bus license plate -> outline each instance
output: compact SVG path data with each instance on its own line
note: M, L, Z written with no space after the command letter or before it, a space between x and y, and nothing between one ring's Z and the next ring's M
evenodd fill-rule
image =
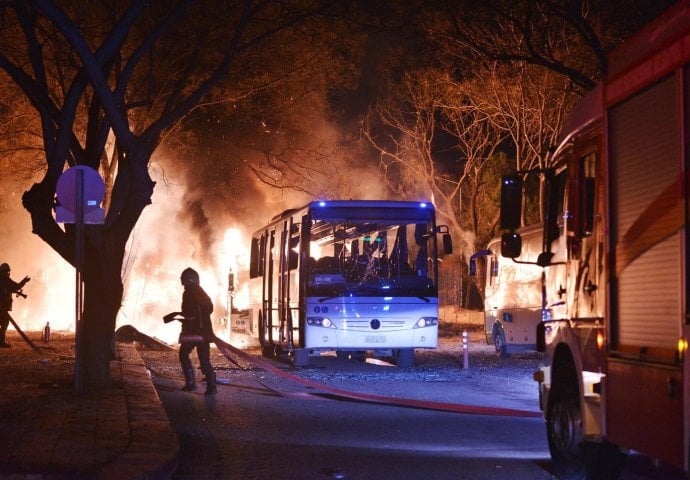
M379 344L386 343L386 339L385 336L367 336L365 340L367 344Z

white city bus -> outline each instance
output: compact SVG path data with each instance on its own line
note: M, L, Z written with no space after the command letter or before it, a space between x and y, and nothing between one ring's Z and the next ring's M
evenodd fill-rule
M543 226L538 224L521 229L522 247L520 255L514 258L506 258L500 255L501 249L501 238L492 239L487 249L477 253L470 259L486 256L484 316L486 341L490 345L494 345L497 355L502 356L508 354L536 350L536 326L544 320L544 309L548 307L555 313L564 308L563 289L565 274L564 255L565 237L558 243L554 242L552 248L554 255L549 269L542 268L536 261L543 246ZM562 231L562 217L557 226ZM544 291L542 285L547 287Z
M307 365L310 356L333 350L339 356L362 356L371 351L375 356L392 357L400 367L413 365L415 348L436 348L438 332L438 265L437 234L442 233L444 253L452 252L447 226L436 226L434 206L429 202L369 201L315 201L297 209L288 210L273 218L270 223L253 234L251 244L250 277L250 312L263 354L269 356L288 353L294 365Z

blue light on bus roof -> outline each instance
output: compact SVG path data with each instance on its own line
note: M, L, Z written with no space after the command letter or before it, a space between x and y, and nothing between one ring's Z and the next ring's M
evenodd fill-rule
M422 202L418 205L422 208L426 208L427 207L427 203L426 202Z
M324 207L326 204L326 202L324 201L320 201L318 204L319 206Z

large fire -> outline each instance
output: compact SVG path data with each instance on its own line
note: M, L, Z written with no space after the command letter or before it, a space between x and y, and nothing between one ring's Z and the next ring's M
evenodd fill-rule
M199 272L201 284L214 302L213 318L215 334L229 341L230 307L236 312L249 306L248 270L251 232L267 220L273 212L283 210L286 204L304 204L304 198L292 198L282 193L274 195L263 193L237 205L210 196L202 187L191 187L182 173L169 171L164 175L161 168L152 168L151 173L156 183L151 206L145 209L131 234L121 272L124 288L121 308L116 320L116 328L129 324L141 332L171 344L176 344L180 329L179 322L163 323L162 316L180 309L183 290L179 280L181 271L190 266ZM6 262L11 265L11 277L18 282L26 274L32 279L23 289L28 298L16 298L11 314L24 332L40 332L47 322L54 331L74 331L76 312L75 284L76 280L75 269L33 233L29 217L16 196L7 203L11 208L1 212L5 221L0 222L1 263Z
M249 261L249 241L245 239L239 227L231 227L226 230L221 240L217 245L217 251L209 253L214 260L214 265L199 265L188 257L182 257L161 259L155 264L135 264L133 271L129 274L122 306L117 322L118 326L130 324L142 332L170 343L175 343L181 326L175 322L165 324L161 317L168 312L179 310L183 289L179 281L180 272L189 265L199 272L201 285L214 302L213 318L215 326L215 333L222 338L229 339L227 326L231 308L238 309L246 308L248 304L248 295L247 276Z
M227 323L230 308L245 309L249 301L248 285L249 245L248 235L237 225L226 229L220 241L216 242L215 251L207 253L206 258L213 258L213 264L201 264L191 255L181 254L177 245L159 246L159 257L147 253L138 257L136 245L130 245L131 254L134 258L129 268L122 268L125 287L121 309L117 319L117 327L128 324L147 334L169 343L175 343L181 326L176 322L165 324L162 320L163 314L179 310L183 289L179 281L180 272L189 265L199 272L202 285L214 302L213 318L217 336L228 339ZM24 332L39 332L48 321L53 330L74 331L76 306L75 291L76 279L75 270L36 237L32 235L26 240L19 243L28 253L16 248L0 261L9 262L12 268L11 277L18 282L25 275L31 276L31 281L22 289L28 298L15 298L11 314ZM228 285L231 276L234 284Z

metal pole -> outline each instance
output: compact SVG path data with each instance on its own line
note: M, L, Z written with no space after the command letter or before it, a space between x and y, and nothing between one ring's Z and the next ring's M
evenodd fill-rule
M463 369L469 369L469 365L468 344L468 334L466 330L464 330L462 335L463 355Z
M234 274L230 266L228 277L228 303L227 307L228 311L227 318L228 318L227 325L227 338L231 340L232 326L232 314L234 291Z
M83 363L82 340L82 317L83 295L83 286L82 277L84 257L84 249L83 245L84 235L84 226L83 209L84 203L83 199L84 195L83 174L82 170L78 169L76 173L76 221L75 225L76 231L76 237L75 241L76 247L75 256L76 281L75 292L76 301L75 310L75 391L78 395L83 393Z

